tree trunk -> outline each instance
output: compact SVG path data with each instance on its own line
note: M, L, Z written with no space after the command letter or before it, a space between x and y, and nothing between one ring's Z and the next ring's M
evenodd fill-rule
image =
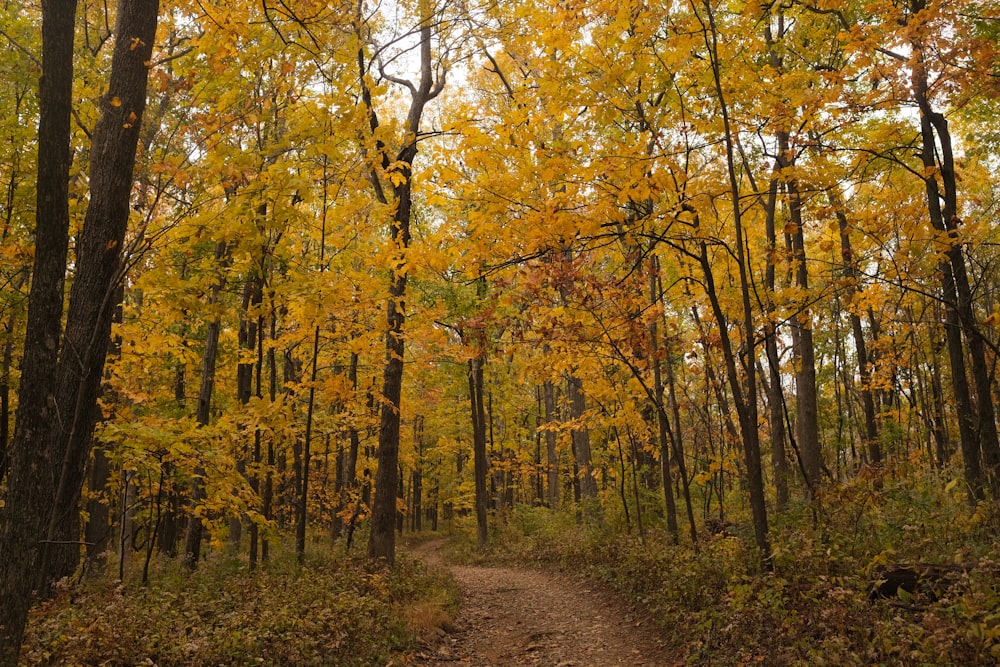
M583 422L586 409L586 399L582 386L582 381L575 375L567 375L567 397L569 404L570 419L574 424L571 434L575 459L578 470L580 498L585 501L597 500L597 486L593 471L589 427ZM590 510L597 510L596 506Z
M0 568L0 664L15 663L23 635L31 582L51 572L44 547L37 542L47 522L46 537L53 536L60 524L79 531L79 518L75 511L96 415L96 405L111 325L111 288L117 277L128 213L139 130L146 99L146 86L158 12L158 0L139 0L119 5L111 75L91 151L91 196L83 228L77 241L76 276L70 296L65 352L57 368L68 240L68 177L71 160L69 124L72 105L73 53L76 0L43 1L42 77L40 82L36 248L15 437L2 540L4 556ZM52 470L60 470L58 486L51 487ZM74 559L71 551L66 563L79 562L78 547Z
M555 509L559 507L560 499L560 488L559 479L560 473L559 454L557 444L557 434L555 429L558 418L556 407L555 387L551 380L547 379L543 385L544 416L546 427L545 431L547 492L546 496L548 507Z
M310 467L311 445L315 404L315 386L318 369L318 359L320 336L320 326L316 325L314 332L314 336L306 421L302 450L300 483L297 500L296 547L297 558L300 565L304 563L306 538L306 532L308 521L308 496Z
M110 465L104 449L99 446L94 449L89 475L88 486L91 496L87 502L87 511L88 517L84 537L86 543L87 565L88 570L95 575L101 573L104 567L110 542L112 529L107 484L110 477Z
M418 84L407 82L411 97L402 145L394 161L390 156L387 148L381 141L377 142L377 155L371 157L378 167L370 171L370 180L381 203L390 204L379 171L387 172L393 164L392 201L394 212L390 225L389 234L394 253L389 266L389 293L386 305L386 336L379 438L378 463L367 553L369 558L393 565L395 558L395 524L401 409L401 396L405 349L404 326L405 319L404 300L407 284L406 260L411 238L412 180L414 160L418 152L417 138L425 105L440 93L444 85L444 78L440 74L435 78L432 60L432 7L429 0L420 0L419 56L420 76ZM366 57L362 47L357 54L362 101L368 114L370 130L373 135L379 130L379 122L366 76L367 72Z
M57 399L63 422L52 443L55 458L62 463L52 516L47 534L49 548L60 542L68 545L43 550L43 562L37 571L43 576L57 578L71 574L79 563L80 548L66 544L80 539L79 499L93 431L100 414L97 404L110 340L111 323L123 291L115 286L121 281L120 266L129 214L140 127L145 108L149 64L156 32L159 0L137 0L119 3L116 25L116 39L108 91L102 103L102 115L95 128L90 163L90 200L81 233L76 240L76 272L70 293L65 336L59 359Z
M765 273L765 292L768 296L765 305L767 315L764 327L764 337L765 351L768 363L768 401L772 464L776 496L776 508L779 513L785 509L789 501L788 479L789 473L785 451L786 437L784 415L784 396L782 388L780 364L777 342L779 333L776 321L776 307L773 298L776 292L776 273L777 239L775 223L777 204L778 178L771 178L768 195L765 226L768 246ZM777 161L774 166L776 171L779 167Z
M256 360L251 362L242 361L237 364L237 399L244 408L249 404L254 392L254 378L256 374L256 395L260 396L262 364L262 317L254 311L258 310L262 301L262 278L255 272L247 278L244 286L238 335L238 344L242 354L248 354L252 351L256 352ZM251 520L248 524L249 554L249 569L255 569L258 559L258 533L256 523ZM254 428L252 452L247 452L245 447L237 455L245 461L248 457L255 466L260 463L261 430ZM249 485L256 495L260 493L260 482L256 470L248 476ZM263 216L265 207L261 206L257 211ZM244 517L238 517L237 521L242 521Z
M751 290L742 221L739 181L736 172L732 130L722 84L717 40L718 34L710 2L704 4L708 20L705 35L706 47L709 53L715 89L723 122L735 239L742 307L742 335L745 342L743 352L746 392L741 385L735 356L728 333L728 323L719 303L706 244L702 240L700 259L706 277L706 290L718 323L726 366L733 398L740 421L756 543L763 570L769 571L773 568L764 492L758 431L754 341L755 325L751 299Z
M276 452L273 434L267 438L266 472L264 482L262 502L262 513L265 520L271 520L273 513L274 477L276 458ZM268 388L268 396L271 406L277 401L277 368L275 347L271 344L267 351L268 375L269 379ZM271 341L277 341L277 316L274 304L274 294L272 289L269 296L270 305L270 330L269 337ZM261 541L261 561L266 564L269 559L269 541L264 537Z
M12 312L6 324L2 361L0 361L0 484L4 479L9 465L10 423L10 375L13 364L14 332L17 317Z
M860 391L864 415L865 443L869 462L878 467L883 462L879 438L874 395L871 389L871 370L866 341L858 309L854 302L858 299L861 290L858 285L859 275L850 239L850 228L841 198L831 191L830 196L838 221L841 244L841 254L844 265L845 275L849 282L847 289L847 296L853 339L861 384Z
M987 362L982 335L976 326L972 292L961 244L956 238L958 219L957 186L951 137L946 118L931 107L928 78L923 56L924 45L916 38L911 41L913 52L912 88L919 109L922 145L921 160L927 174L924 179L930 221L937 231L947 233L953 241L947 252L947 262L942 265L942 286L946 312L946 332L952 368L952 381L960 429L966 480L972 500L983 498L983 472L980 456L985 464L994 495L1000 494L1000 444L995 423L990 366ZM973 406L966 374L963 334L969 349L977 401ZM924 0L912 0L910 9L915 16L927 6ZM939 174L943 187L943 193L938 183Z
M477 547L480 552L486 549L488 538L487 516L489 500L486 485L488 470L486 439L486 420L483 396L484 386L483 358L478 354L469 361L470 412L472 417L473 433L474 475L475 493L475 510L477 522Z
M208 326L201 367L201 382L197 404L196 421L201 426L207 426L210 422L218 346L221 327L220 318L215 318ZM197 513L199 504L204 502L206 495L203 478L206 471L199 465L192 482L191 511L188 522L183 555L186 565L193 570L200 560L203 533L203 522ZM228 247L226 241L220 241L216 244L215 258L220 268L220 273L209 297L209 304L216 304L225 285L225 277L221 272L221 268L228 256Z

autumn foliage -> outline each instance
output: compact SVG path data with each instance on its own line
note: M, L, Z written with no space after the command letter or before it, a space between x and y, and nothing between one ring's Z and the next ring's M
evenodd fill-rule
M248 570L266 567L282 540L295 533L295 551L349 551L366 538L371 559L394 562L396 532L476 526L479 552L520 522L519 539L570 516L597 553L549 554L555 560L639 563L634 570L598 573L673 611L680 587L659 598L631 582L652 569L705 580L717 588L691 592L709 629L730 609L766 601L768 626L791 599L788 631L872 622L878 642L896 642L885 616L861 603L874 567L926 557L990 566L983 527L995 519L1000 463L995 409L1000 287L996 283L998 8L993 2L906 0L831 3L652 2L374 3L161 1L143 109L129 116L110 89L117 8L81 2L75 18L67 180L68 254L49 287L59 346L49 350L28 324L38 242L36 217L48 139L40 92L43 1L0 6L0 481L8 498L0 516L14 536L22 510L16 475L33 468L19 406L84 417L52 421L51 445L68 477L37 521L38 581L27 587L42 599L86 577L146 582L179 560L191 571L225 553L242 554ZM939 615L975 620L982 636L957 641L955 650L978 661L996 650L986 589L973 587L946 612L934 611L922 631L933 635ZM104 255L119 263L96 294L110 337L58 309ZM85 244L88 209L131 184L122 241ZM135 134L134 162L102 181L99 122ZM946 547L906 552L910 539L948 524L961 527ZM22 384L36 357L58 353L63 374ZM127 597L81 593L111 614L133 614ZM77 350L105 350L107 363L84 366ZM827 619L816 599L843 597ZM892 647L870 653L873 661L896 659ZM805 648L779 659L813 661ZM910 497L912 517L896 519Z

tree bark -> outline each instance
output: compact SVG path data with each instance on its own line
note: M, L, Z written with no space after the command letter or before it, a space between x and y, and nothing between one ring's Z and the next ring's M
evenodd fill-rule
M2 564L0 568L0 664L14 663L23 637L31 583L52 573L47 552L38 537L53 537L60 524L78 535L79 517L75 511L96 416L96 404L110 332L112 287L118 276L142 114L145 108L148 73L157 20L158 0L141 0L119 3L111 76L91 149L91 199L77 244L76 277L71 292L65 344L58 358L68 240L68 176L71 159L69 124L72 106L73 53L76 0L43 1L43 75L40 82L36 249L24 353L18 417L2 537ZM79 548L65 560L63 568L79 560Z
M559 480L560 470L557 435L555 428L558 417L556 406L555 386L548 378L543 385L544 418L546 426L545 432L546 452L546 469L547 489L546 498L548 507L555 509L559 507L560 501L560 484Z
M575 459L579 473L579 485L581 499L585 501L596 501L597 495L597 486L593 471L590 436L589 429L583 420L586 409L586 398L582 386L582 381L574 374L568 374L567 379L567 397L569 404L570 418L574 424L571 434ZM598 509L592 506L591 511Z
M484 403L484 361L480 352L469 361L470 412L472 417L473 433L474 475L475 495L475 510L477 522L477 548L481 552L487 547L488 531L487 519L489 500L486 483L488 471L486 432L486 419Z
M790 476L785 452L786 435L784 416L784 397L781 378L780 361L777 344L779 332L777 324L777 311L774 301L776 290L777 239L775 222L777 203L778 179L775 177L770 180L766 212L765 229L767 240L767 256L764 281L765 293L768 297L765 304L766 316L764 327L764 337L765 351L768 363L768 402L772 465L776 495L776 511L781 512L787 507L789 500L788 480ZM779 168L776 161L775 170Z
M850 238L850 227L840 196L831 191L829 195L837 217L841 242L841 255L844 265L845 276L848 280L847 297L854 345L861 384L860 391L864 416L864 437L868 459L871 464L877 466L882 464L882 455L880 445L874 394L871 388L871 369L866 340L864 334L861 318L854 303L862 291L858 285L859 273Z
M917 37L910 41L913 52L912 86L914 98L920 111L921 157L925 172L924 180L929 218L934 228L949 235L951 244L947 251L947 261L942 267L942 286L945 303L947 340L952 368L952 382L959 422L966 480L972 501L984 497L983 462L994 495L1000 494L1000 440L997 433L990 375L991 366L987 363L982 335L976 326L972 292L961 243L956 239L958 223L957 185L951 136L945 116L933 109L930 97L928 75L924 58L924 46ZM963 335L970 354L976 399L973 405L966 374ZM926 7L926 0L911 0L911 14L916 15Z
M704 6L708 20L704 36L709 55L715 89L723 122L733 221L735 229L735 253L738 268L742 307L742 334L744 343L742 367L745 373L745 393L738 374L736 357L730 339L727 320L719 302L706 244L702 240L700 259L706 277L706 289L719 327L723 351L732 394L740 422L747 474L748 488L756 542L762 569L769 571L773 569L761 464L757 415L758 411L754 343L755 326L750 296L751 292L743 230L739 182L736 172L733 137L726 100L722 85L715 19L710 3L706 0Z
M440 73L435 77L432 61L432 7L429 0L420 0L419 52L420 76L418 84L399 81L410 90L410 102L402 145L394 160L390 159L387 147L379 141L370 178L377 197L384 205L390 203L379 172L389 172L391 164L395 166L391 188L394 211L389 230L394 253L389 266L389 292L386 304L386 330L377 471L367 554L371 560L382 560L391 566L395 559L396 489L398 485L398 471L402 382L404 367L405 338L404 333L405 313L404 300L407 284L406 258L411 239L412 181L414 160L418 151L417 139L425 105L443 90L444 78ZM373 136L380 127L366 75L367 70L365 53L360 47L357 56L363 103L368 113L370 129Z
M76 271L69 299L65 337L60 353L58 375L60 423L53 440L54 456L61 461L61 471L47 536L48 541L38 573L47 578L68 576L79 563L80 549L71 545L53 549L56 543L79 542L80 527L78 503L93 431L100 414L97 405L110 338L111 322L118 305L121 257L128 222L141 123L146 104L149 64L156 32L159 0L119 1L109 89L102 102L102 115L94 131L90 168L90 200L81 233L76 240Z
M212 394L213 396L218 345L221 328L221 320L217 318L209 323L207 331L201 366L201 381L197 405L196 420L200 426L206 426L210 423ZM203 480L206 471L200 466L196 470L192 485L191 502L191 513L188 522L183 555L185 563L190 569L196 568L200 559L203 534L203 523L198 513L198 506L207 498ZM220 273L209 297L209 305L217 302L225 285L225 277ZM216 243L215 258L220 265L224 264L228 256L228 245L224 240Z
M16 665L30 604L36 563L54 493L52 475L57 462L48 446L49 427L56 418L56 366L62 323L64 278L68 248L68 189L70 162L70 120L72 101L74 23L77 3L73 0L46 0L42 2L42 71L39 87L39 111L35 247L15 429L11 445L7 492L0 535L0 665Z

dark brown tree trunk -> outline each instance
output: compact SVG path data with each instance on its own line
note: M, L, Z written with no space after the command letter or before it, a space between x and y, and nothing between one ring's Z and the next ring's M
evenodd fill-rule
M412 478L412 521L411 530L418 532L422 530L423 498L423 460L424 438L424 415L418 415L414 420L414 443L416 451L415 467Z
M858 286L859 274L850 239L850 227L840 196L830 191L830 198L838 220L841 243L841 254L844 265L845 276L848 280L847 296L853 339L861 384L860 391L864 416L864 435L867 455L870 463L877 466L882 463L882 455L880 446L874 395L871 389L871 367L861 319L856 302L862 289Z
M666 416L667 404L669 403L673 425L669 433L673 459L677 465L689 527L689 535L697 551L698 540L690 489L690 481L688 476L682 428L680 422L680 412L677 402L672 356L669 343L661 340L658 331L654 325L651 330L651 340L653 345L654 391L657 397L657 409ZM662 299L663 290L659 256L651 256L650 299L651 304L659 304ZM664 387L661 375L665 371L667 383Z
M485 407L483 394L484 388L484 359L478 354L469 361L470 412L472 417L473 433L474 479L475 491L475 510L477 522L477 549L482 552L487 547L488 535L487 516L489 501L486 485L486 480L488 472Z
M313 421L315 406L315 386L318 370L318 360L320 336L320 326L316 325L314 335L305 431L302 448L300 484L297 500L296 539L296 553L299 564L304 564L306 539L306 530L308 522L308 500L311 448Z
M74 515L96 414L96 405L110 330L112 286L117 279L132 186L134 165L158 10L158 0L139 0L119 6L111 76L91 149L91 197L82 232L77 240L76 277L71 293L64 354L57 368L68 238L68 174L70 162L69 123L72 96L75 1L43 2L43 75L40 83L36 249L16 430L0 552L6 554L0 562L0 664L14 664L23 635L31 582L51 571L42 540L54 534L61 522L78 535L79 517ZM59 470L59 481L53 489L51 471ZM73 559L71 551L67 563L79 562L79 546ZM52 433L57 423L61 432Z
M785 450L786 437L784 415L784 397L781 381L780 359L777 346L778 332L774 299L776 283L777 236L775 223L777 204L778 178L772 178L769 185L765 226L767 241L767 255L764 284L767 297L765 304L766 314L764 329L765 352L768 363L768 402L772 465L776 495L776 508L779 513L787 507L789 500L789 492L788 485L789 473ZM775 169L781 168L779 163L775 162Z
M84 534L89 573L98 574L103 570L111 540L112 530L107 484L110 477L110 465L103 447L94 447L88 482L90 497L87 502L87 511L88 517Z
M254 379L256 374L256 395L260 396L262 364L262 346L263 334L261 330L262 318L257 311L262 301L262 279L256 272L245 281L241 307L238 342L242 354L248 354L252 351L256 352L256 361L240 361L237 366L237 399L241 405L248 406L254 393ZM255 569L258 559L258 533L256 523L250 519L248 523L249 555L249 569ZM240 451L238 455L256 466L260 461L261 430L254 428L252 452ZM260 481L256 470L248 476L249 485L256 495L260 494ZM265 211L263 206L257 210L262 216ZM237 521L242 521L243 517L238 517Z
M276 450L273 436L269 436L267 440L266 471L264 483L262 502L262 515L267 520L271 520L273 513L274 478L276 459ZM271 406L277 401L277 368L275 347L271 345L268 349L267 354L269 377L268 396ZM274 293L271 289L270 298L270 332L269 336L271 341L275 341L277 337L277 316L274 304ZM267 563L270 555L269 542L265 537L261 542L261 562Z
M82 230L76 241L76 271L70 293L65 336L59 360L57 397L62 423L52 442L55 457L61 461L53 513L47 533L49 547L61 546L45 550L38 572L44 577L57 578L71 574L80 561L80 547L69 544L80 539L79 498L94 427L100 416L97 405L110 338L111 324L122 293L116 286L121 280L120 263L129 216L140 127L146 104L147 81L159 9L159 0L136 0L119 3L116 25L116 39L108 91L102 102L102 115L95 128L90 162L90 199Z
M555 385L548 378L543 385L543 399L544 407L546 454L547 506L554 509L559 507L560 501L560 486L559 482L560 472L559 454L557 444L557 434L555 429L558 418L556 407Z
M378 199L384 204L390 203L378 171L388 172L391 165L401 165L393 171L392 198L394 213L390 224L389 235L396 254L389 267L389 292L386 308L387 324L378 453L378 464L367 554L369 558L393 565L395 558L395 543L396 489L398 485L398 470L402 383L404 367L405 340L404 333L405 313L404 300L407 285L406 254L411 238L412 180L414 160L418 152L417 138L425 105L440 93L444 85L443 75L435 76L432 60L432 8L429 0L420 0L419 47L420 77L417 84L406 82L411 95L402 146L393 160L386 145L377 142L378 155L372 156L380 168L371 170L370 178ZM360 48L357 57L362 99L369 117L370 130L373 135L379 130L379 121L367 81L366 55Z
M218 346L221 327L220 319L216 318L208 324L201 366L201 381L197 405L196 420L200 426L207 426L210 422ZM205 470L198 466L192 485L191 500L191 513L188 520L183 556L185 563L189 568L194 569L200 560L204 526L202 520L196 513L199 504L204 502L206 495L203 479ZM220 273L209 297L209 304L217 303L225 284L225 278L221 272L221 268L228 258L228 245L224 240L216 243L215 258L219 266Z
M655 318L649 325L650 355L652 359L653 381L651 400L656 414L657 437L666 515L667 529L674 544L679 544L679 530L670 461L671 455L669 443L672 438L668 417L664 407L664 391L661 366L659 359L660 340L658 323ZM658 301L657 277L658 267L655 259L650 262L649 295L651 303Z
M797 361L796 376L796 427L798 443L807 490L810 495L819 488L821 471L823 464L819 437L815 353L812 331L812 319L808 307L803 307L790 321L792 333L792 341ZM796 179L788 179L783 183L789 200L788 205L792 231L788 235L795 286L804 295L808 293L808 270L804 244L804 223L802 213L802 203ZM795 165L788 157L791 153L789 146L789 135L787 131L778 131L778 161L781 170Z
M755 324L751 300L751 289L742 220L739 180L736 173L733 135L730 124L728 107L723 89L718 48L718 33L711 5L707 0L704 4L708 22L705 26L705 43L709 54L715 88L723 123L735 238L735 250L742 301L742 335L744 343L742 368L745 374L745 392L741 385L736 356L730 340L727 320L719 302L706 244L702 241L700 259L706 280L706 288L719 328L724 356L732 394L741 427L749 493L756 543L762 569L769 571L773 569L759 445L756 369L754 345Z
M947 253L948 260L942 267L942 285L946 311L946 331L952 370L952 381L959 423L966 479L972 500L983 498L984 477L980 456L985 466L994 495L1000 495L1000 444L996 427L990 373L991 366L987 363L982 335L977 328L973 306L973 297L961 243L956 239L958 223L957 185L951 137L946 117L932 108L929 90L928 75L923 55L925 46L916 37L910 42L914 53L912 77L914 99L919 107L922 145L921 158L927 175L924 179L930 221L937 231L947 233L953 242ZM968 346L977 401L973 406L966 374L963 335ZM925 0L912 0L911 11L914 16L926 7ZM939 175L944 192L938 184Z
M11 422L10 405L10 375L13 364L14 334L16 316L12 312L6 324L2 361L0 361L0 484L4 480L9 464L10 426Z
M586 410L586 399L581 380L575 375L567 375L567 398L569 405L569 416L575 425L571 432L575 460L579 473L579 479L580 499L586 501L597 501L597 485L593 470L589 428L583 423ZM590 511L595 511L600 508L592 507Z
M105 558L111 535L110 506L108 485L111 469L103 444L99 444L93 448L87 482L89 496L87 502L87 519L84 536L86 545L87 566L93 574L101 573L105 562ZM123 323L124 284L119 284L117 289L120 293L115 298L117 305L114 316L114 324ZM111 353L117 359L121 354L121 338L116 336L113 342ZM105 403L116 403L121 399L105 386ZM161 495L163 478L163 465L161 462Z

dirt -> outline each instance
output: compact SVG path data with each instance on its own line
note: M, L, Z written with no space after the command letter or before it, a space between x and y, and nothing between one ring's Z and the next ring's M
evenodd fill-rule
M478 667L536 666L555 667L664 666L678 663L668 657L666 647L642 616L608 591L584 579L531 569L464 566L445 564L440 553L442 542L436 541L417 546L415 553L430 564L448 567L461 592L460 608L452 622L447 623L412 657L414 665L468 665Z

